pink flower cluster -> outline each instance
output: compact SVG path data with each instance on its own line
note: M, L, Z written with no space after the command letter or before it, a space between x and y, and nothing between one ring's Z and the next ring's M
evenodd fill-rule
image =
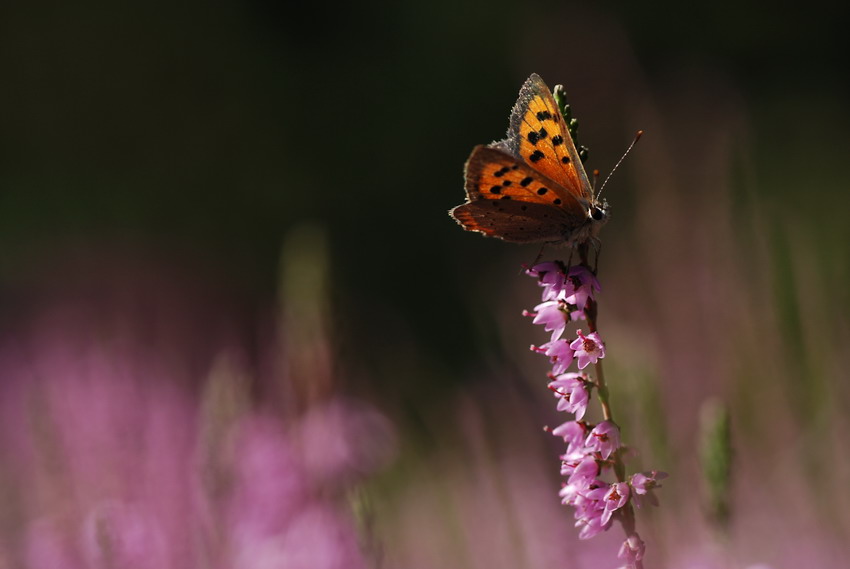
M567 269L559 262L545 262L526 270L527 274L537 278L542 290L542 303L536 306L534 312L524 312L551 334L550 341L532 350L549 357L552 364L548 386L558 400L557 410L575 414L575 420L570 420L551 430L552 434L562 438L567 444L567 450L561 457L561 474L567 478L560 491L562 504L573 506L580 539L588 539L610 528L615 514L632 504L640 508L644 500L656 506L657 501L652 491L667 474L656 471L638 473L612 483L600 479L622 459L619 428L611 419L594 425L582 420L586 412L594 382L586 373L567 372L575 359L579 371L605 357L605 345L596 331L585 334L579 329L575 340L562 339L569 322L588 319L590 304L595 302L595 293L601 290L595 275L583 264ZM628 567L640 567L646 546L635 531L627 529L627 538L620 549L619 557L625 560Z
M532 345L532 350L550 357L553 367L552 373L558 375L563 374L575 358L580 370L590 365L605 357L605 347L597 332L591 332L585 335L581 330L577 330L577 338L571 341L561 338L569 322L585 319L585 309L601 286L595 276L584 266L573 266L567 272L559 262L545 262L527 270L527 274L538 278L539 285L543 287L542 302L535 307L534 312L523 312L528 316L534 316L533 324L543 324L546 331L552 332L550 341L538 347Z

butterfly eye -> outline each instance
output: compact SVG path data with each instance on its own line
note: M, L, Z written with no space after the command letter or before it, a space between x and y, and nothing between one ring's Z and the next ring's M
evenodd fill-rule
M604 210L598 207L594 207L591 212L591 218L597 221L601 221L604 218L605 214Z

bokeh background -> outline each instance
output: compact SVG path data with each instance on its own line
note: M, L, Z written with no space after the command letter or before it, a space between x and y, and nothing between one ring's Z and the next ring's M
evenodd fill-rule
M9 2L0 14L0 567L478 568L616 567L620 528L586 543L576 541L571 512L557 504L559 444L540 430L559 421L545 386L546 363L526 348L545 339L520 312L536 304L537 287L518 270L538 252L462 232L445 213L463 200L462 166L472 146L503 137L518 88L532 71L567 89L593 167L607 174L639 128L647 133L605 190L614 214L602 237L600 317L615 412L637 454L629 468L667 470L660 508L637 513L650 567L837 567L845 560L850 532L848 346L850 339L850 138L847 14L826 1L787 11L751 3L710 3L436 2L420 3L108 2ZM711 484L699 449L725 413L731 433L731 475Z

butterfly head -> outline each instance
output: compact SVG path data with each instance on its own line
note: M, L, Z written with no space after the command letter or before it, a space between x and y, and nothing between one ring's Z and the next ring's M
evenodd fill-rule
M588 222L586 225L589 229L588 233L590 238L596 238L601 228L610 218L610 207L607 200L599 201L594 200L587 210Z
M601 202L594 201L588 210L588 217L593 221L591 222L601 227L603 225L607 222L610 216L610 207L606 199Z

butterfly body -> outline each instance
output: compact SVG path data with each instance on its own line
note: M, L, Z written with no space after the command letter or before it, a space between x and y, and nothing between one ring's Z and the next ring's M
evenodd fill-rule
M552 242L573 246L595 239L608 217L607 205L596 200L568 128L549 89L538 75L534 74L524 83L512 112L507 139L486 146L482 145L474 148L465 166L465 185L467 202L451 210L450 215L467 230L517 243Z

